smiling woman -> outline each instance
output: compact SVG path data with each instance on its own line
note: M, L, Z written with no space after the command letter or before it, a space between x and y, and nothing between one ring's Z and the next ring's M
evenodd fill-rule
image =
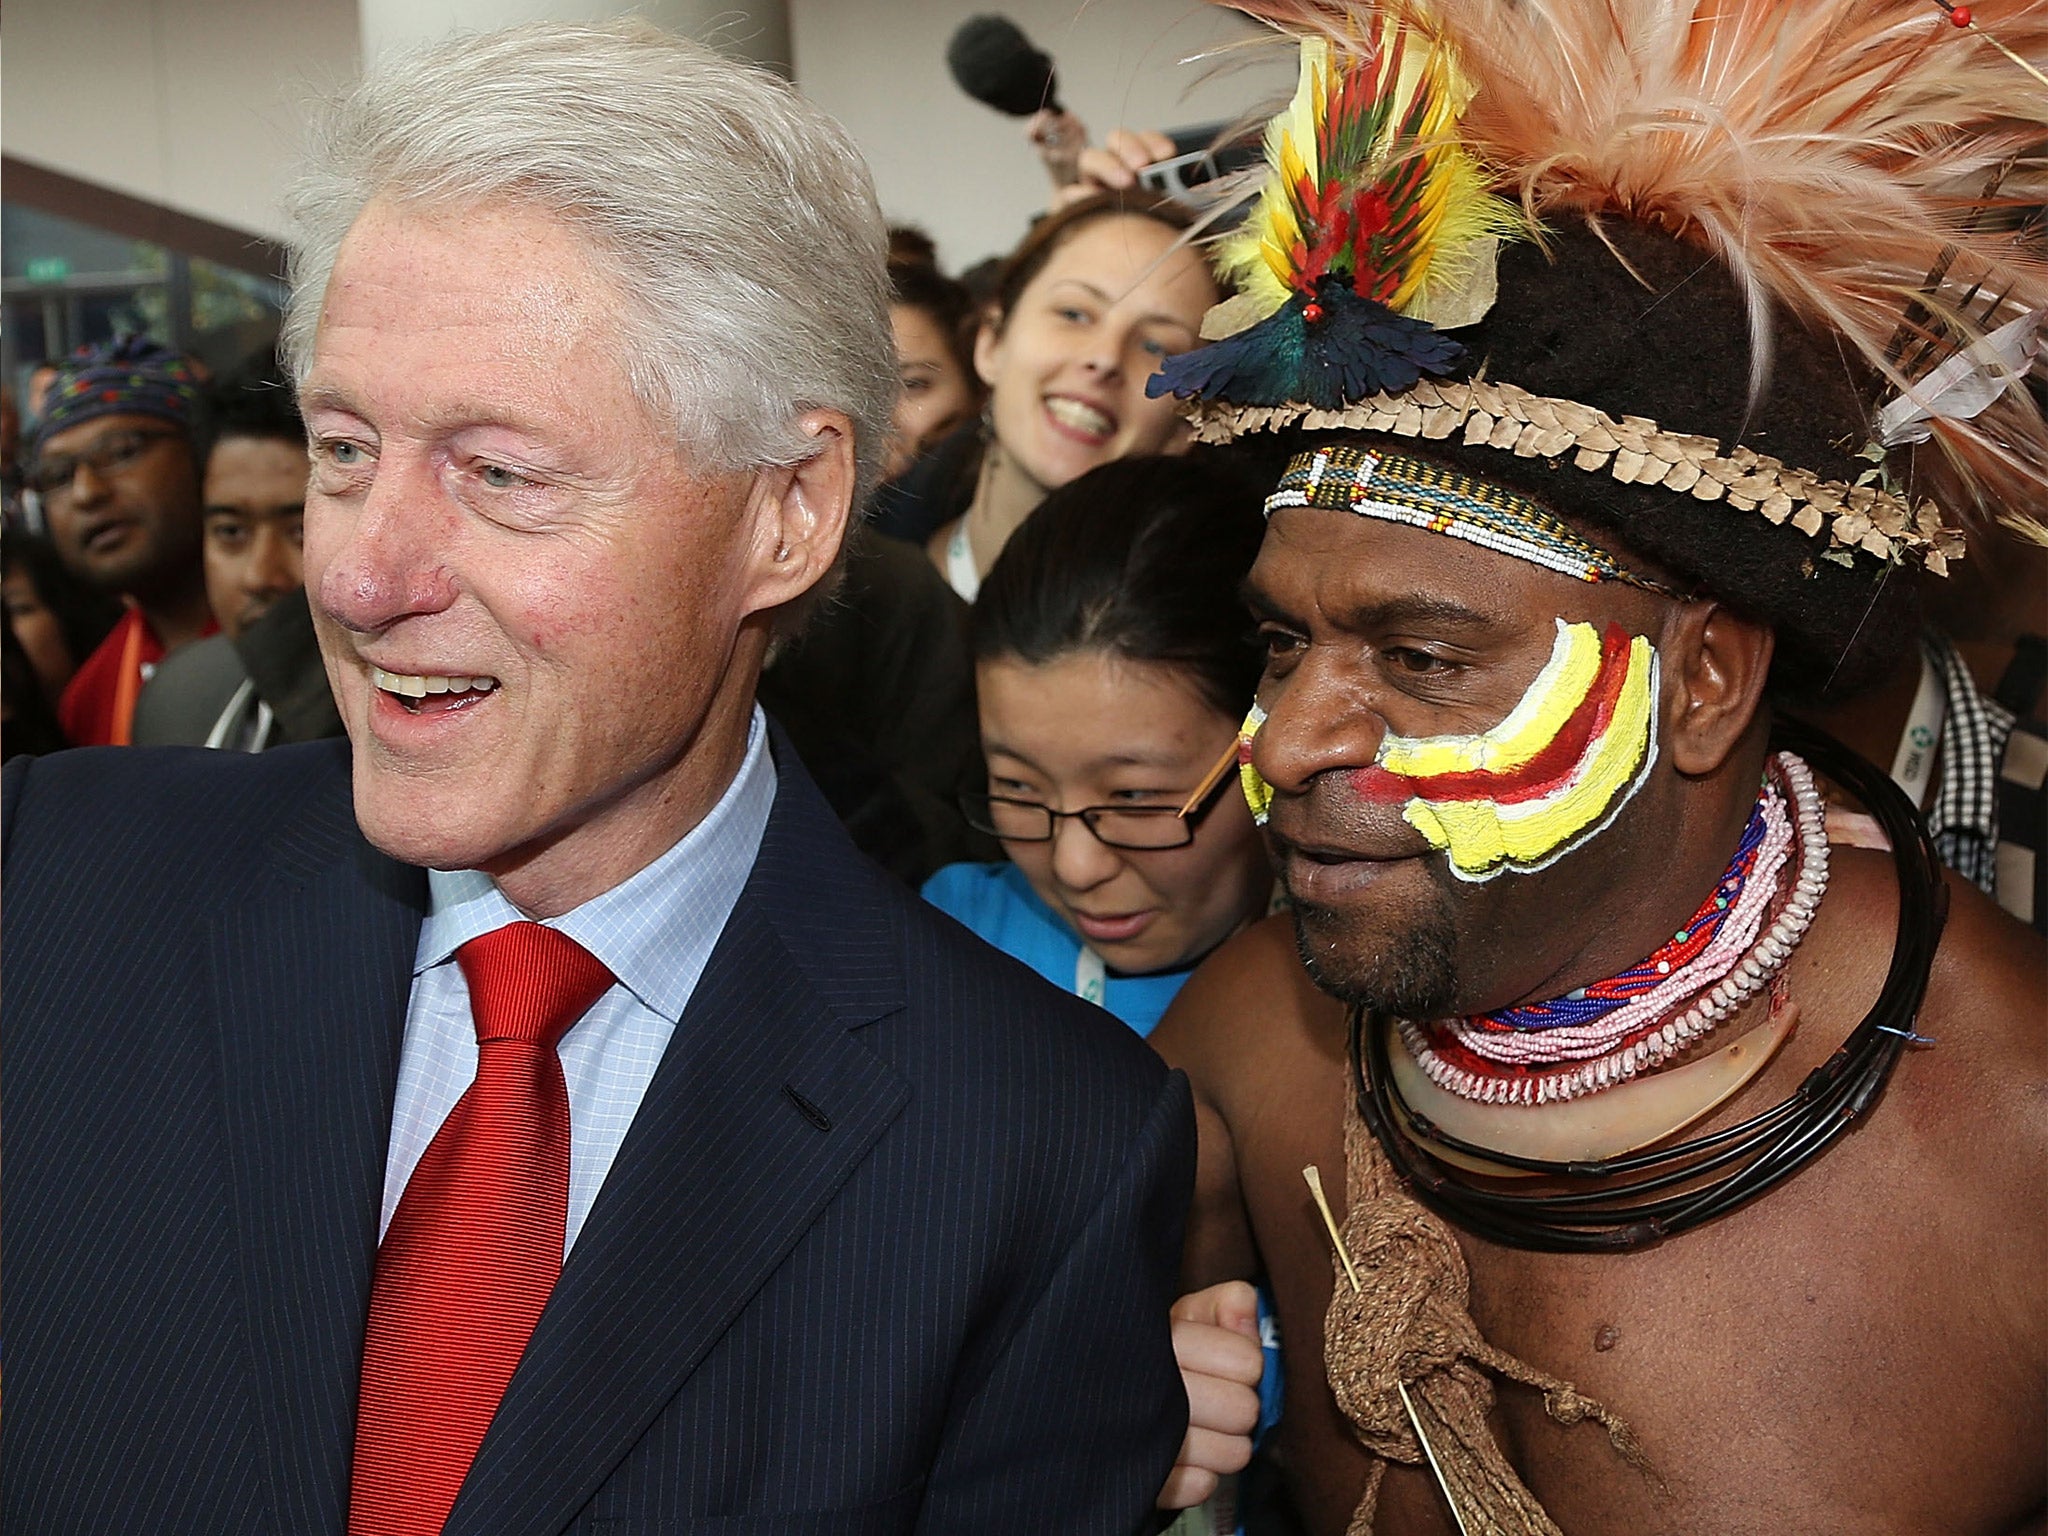
M1185 817L1179 811L1231 738L1256 686L1259 667L1236 596L1263 534L1256 486L1227 460L1149 457L1103 466L1053 493L1010 540L977 600L973 620L987 789L962 801L969 822L1000 840L1012 863L951 865L926 884L925 897L991 942L1146 1034L1198 960L1267 907L1273 882L1262 845L1233 780L1220 780Z
M1199 253L1184 242L1189 216L1176 204L1144 194L1122 193L1084 199L1041 221L1008 260L999 276L993 316L982 328L975 347L975 368L989 388L988 440L966 510L930 536L929 553L957 592L970 601L1011 534L1050 492L1098 466L1126 457L1175 451L1187 442L1186 430L1171 400L1148 398L1145 384L1165 359L1201 345L1200 320L1219 293Z

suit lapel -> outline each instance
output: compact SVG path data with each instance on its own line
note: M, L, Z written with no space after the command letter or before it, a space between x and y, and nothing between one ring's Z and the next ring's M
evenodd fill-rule
M891 952L876 902L850 902L835 885L878 879L858 858L780 740L782 788L755 869L694 993L445 1526L447 1536L551 1536L570 1523L807 1230L909 1099L909 1085L849 1032L902 1005L899 968L876 961ZM821 948L842 944L863 954L867 969L838 986L820 973Z
M308 808L275 850L278 878L253 899L220 915L212 927L211 972L217 1008L227 1145L245 1305L251 1328L259 1428L278 1529L339 1533L344 1526L361 1352L398 1056L418 935L426 900L424 875L375 854L356 831L343 773L336 798Z

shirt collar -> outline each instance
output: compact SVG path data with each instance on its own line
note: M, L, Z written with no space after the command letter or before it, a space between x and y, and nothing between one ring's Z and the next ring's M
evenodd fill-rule
M751 719L744 758L733 780L712 810L659 858L622 883L547 923L583 944L647 1009L676 1023L754 865L776 792L778 779L767 745L766 718L757 704ZM416 953L414 976L449 961L462 943L524 918L488 875L476 870L428 871L430 905Z

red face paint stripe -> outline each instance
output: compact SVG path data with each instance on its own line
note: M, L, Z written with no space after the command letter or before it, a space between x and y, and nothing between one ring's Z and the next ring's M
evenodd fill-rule
M1610 623L1603 636L1601 664L1587 695L1549 743L1520 768L1504 771L1479 770L1412 779L1373 765L1353 775L1354 786L1363 797L1378 802L1396 802L1414 798L1435 802L1486 800L1505 805L1535 800L1554 791L1568 778L1597 734L1607 727L1626 682L1631 638L1619 625Z

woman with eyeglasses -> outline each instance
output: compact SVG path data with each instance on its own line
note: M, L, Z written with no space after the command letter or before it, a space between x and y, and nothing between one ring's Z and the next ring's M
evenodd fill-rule
M1222 776L1184 818L1179 811L1234 740L1261 673L1238 592L1264 533L1258 484L1224 455L1124 459L1093 470L1051 494L1010 539L980 590L971 623L988 790L962 797L967 821L1000 840L1009 863L948 865L924 885L925 897L999 948L1148 1034L1193 966L1234 931L1268 910L1273 876L1233 772Z

